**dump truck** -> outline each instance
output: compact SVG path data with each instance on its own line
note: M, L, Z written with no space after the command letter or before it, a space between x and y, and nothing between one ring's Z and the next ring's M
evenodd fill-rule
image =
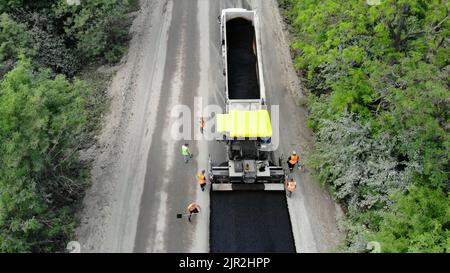
M208 169L213 191L250 190L270 190L283 191L286 172L282 165L282 157L276 160L272 142L272 130L270 114L268 110L261 58L261 49L257 11L237 8L223 9L220 16L222 56L224 67L225 95L225 113L216 115L216 140L226 145L227 161L216 163L210 155Z

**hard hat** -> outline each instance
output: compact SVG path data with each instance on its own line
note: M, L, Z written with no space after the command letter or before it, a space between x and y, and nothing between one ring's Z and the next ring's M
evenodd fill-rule
M296 151L292 151L292 154L296 155Z

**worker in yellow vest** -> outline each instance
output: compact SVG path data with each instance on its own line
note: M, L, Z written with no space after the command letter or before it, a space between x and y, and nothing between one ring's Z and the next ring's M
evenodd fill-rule
M291 197L292 193L296 190L296 183L292 177L290 180L286 179L286 183L285 184L287 191L287 193L288 197Z
M197 180L200 186L202 191L204 191L206 185L206 181L205 170L202 170L201 172L197 174Z
M200 206L195 202L193 202L189 204L187 208L187 212L189 213L188 220L190 222L191 222L191 218L192 214L195 214L200 212Z
M292 153L289 157L287 161L287 162L290 172L292 172L295 166L298 164L299 158L296 152L297 151L292 151Z

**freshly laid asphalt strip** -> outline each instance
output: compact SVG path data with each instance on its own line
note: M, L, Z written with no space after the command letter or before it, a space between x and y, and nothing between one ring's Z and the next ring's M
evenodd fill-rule
M295 252L295 247L287 205L285 192L255 191L212 191L211 194L210 212L210 253L247 253L251 252L268 253L291 253Z

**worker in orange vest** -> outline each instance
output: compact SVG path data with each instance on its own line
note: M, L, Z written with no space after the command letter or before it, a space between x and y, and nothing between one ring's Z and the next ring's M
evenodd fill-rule
M200 119L199 125L200 127L200 131L202 135L204 132L205 124L205 122L202 116Z
M197 174L197 180L200 186L202 191L204 191L206 185L206 181L205 170L202 170L201 172Z
M298 163L299 159L298 154L297 156L296 151L292 151L292 153L289 157L287 161L288 165L290 171L292 172L295 166Z
M192 214L199 213L200 211L200 206L195 202L193 202L189 204L187 208L187 212L189 213L188 221L191 222L191 218Z
M286 179L286 183L285 184L287 191L288 198L289 196L290 198L292 194L296 189L296 183L292 177L290 180Z

